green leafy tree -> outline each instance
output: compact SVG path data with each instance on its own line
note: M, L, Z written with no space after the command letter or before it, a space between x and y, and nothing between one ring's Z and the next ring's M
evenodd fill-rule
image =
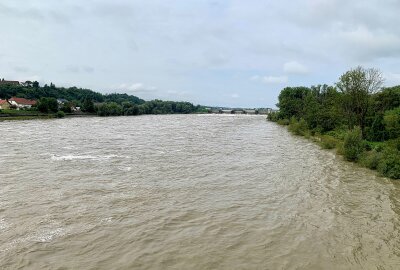
M376 69L366 69L360 66L356 68L346 72L340 78L337 86L342 93L343 93L341 102L347 118L349 128L351 129L356 125L360 126L362 135L364 134L366 118L371 102L370 96L381 89L383 82L383 78L381 72Z
M48 98L44 97L40 99L37 105L37 107L40 112L47 113L52 112L54 113L58 111L58 104L56 99L54 98Z
M392 139L400 137L400 107L397 108L392 110L386 111L384 117L384 121L385 127L389 135L389 139L390 137Z
M280 102L276 105L279 107L281 117L289 119L293 116L299 119L303 116L304 112L305 104L305 100L307 96L310 93L310 89L306 87L285 87L281 92L278 98Z
M91 99L88 97L86 97L83 102L82 105L82 111L85 112L94 113L95 111L94 103L93 103L92 99Z
M357 161L360 156L362 153L364 148L363 145L361 129L357 127L352 130L348 131L344 139L343 147L344 153L345 158L350 161Z

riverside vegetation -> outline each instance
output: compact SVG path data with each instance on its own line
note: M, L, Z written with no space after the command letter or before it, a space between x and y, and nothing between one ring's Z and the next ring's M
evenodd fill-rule
M40 86L38 82L28 81L19 85L6 84L0 85L0 99L7 99L13 96L30 99L35 99L38 101L37 105L29 109L19 111L13 110L0 110L0 114L5 114L11 117L16 117L21 114L25 117L41 117L45 116L64 117L65 114L72 114L71 108L80 107L83 114L96 114L100 116L137 115L146 114L171 114L178 113L183 114L205 112L204 107L187 102L164 101L158 100L146 101L137 97L132 95L115 93L109 94L102 94L91 90L74 87L67 88L61 87L57 87L52 83L49 85ZM57 103L57 99L62 99L66 101L61 106Z
M287 87L282 90L279 96L279 111L268 115L268 119L282 125L286 125L292 133L312 139L326 149L336 149L337 153L343 155L346 160L358 163L362 166L378 171L381 175L395 179L400 179L400 86L384 88L382 75L378 69L366 69L362 67L357 67L343 74L339 79L335 86L320 85L309 87Z

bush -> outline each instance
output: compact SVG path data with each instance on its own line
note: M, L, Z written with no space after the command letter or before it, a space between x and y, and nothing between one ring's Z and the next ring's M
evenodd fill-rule
M345 129L341 128L337 128L337 129L327 132L326 135L328 135L340 140L344 140L345 135L346 137L347 132L347 128Z
M378 165L377 168L380 173L384 176L395 179L400 179L400 151L399 151L395 149L386 149L383 153L382 159L380 160Z
M389 111L386 111L384 117L384 122L385 128L391 138L396 138L400 136L400 107L397 108Z
M56 113L56 117L59 118L64 118L65 117L65 113L63 111L59 111Z
M299 122L293 117L290 119L289 130L292 132L296 135L305 136L309 136L309 133L308 126L305 120L302 117Z
M400 151L400 138L398 138L396 139L390 140L385 143L386 147L390 148L395 149L398 151Z
M330 136L324 135L325 136L321 136L321 139L320 144L323 149L334 149L338 143L337 139L334 138Z
M362 153L364 149L361 130L358 126L352 130L348 131L344 139L343 148L345 158L350 161L357 161L359 157Z
M280 119L276 122L280 125L289 125L289 120L287 119Z
M382 159L382 153L372 150L373 151L369 151L363 152L359 159L359 163L363 166L373 170L376 170L378 166Z
M41 97L39 101L37 107L39 111L43 113L54 112L54 113L58 111L58 104L56 99L55 98L47 97Z
M109 102L111 103L104 103L97 106L97 114L100 116L118 116L123 114L122 106L121 106L114 102Z
M270 121L277 122L279 119L279 113L277 112L272 112L267 115L267 119Z
M68 102L67 102L63 104L61 108L61 110L65 113L72 113L72 109L70 108L74 105L72 103Z

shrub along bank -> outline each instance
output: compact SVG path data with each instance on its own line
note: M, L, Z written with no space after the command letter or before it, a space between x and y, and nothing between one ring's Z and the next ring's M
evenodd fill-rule
M365 69L360 66L343 74L335 86L291 87L284 88L279 95L278 112L269 114L268 119L282 125L286 125L293 134L310 138L326 149L336 149L339 154L343 155L346 160L357 163L365 167L378 171L381 175L395 179L400 179L400 86L385 88L381 87L383 80L380 72L375 69Z

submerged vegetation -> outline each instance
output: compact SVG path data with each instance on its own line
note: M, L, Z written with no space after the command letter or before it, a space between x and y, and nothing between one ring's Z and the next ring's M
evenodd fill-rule
M268 119L282 125L287 125L292 133L312 139L320 144L323 149L336 149L339 154L343 155L346 160L355 162L365 167L378 171L381 175L395 179L400 179L400 86L382 88L383 80L380 72L375 69L367 69L358 67L343 74L335 86L322 85L309 87L287 87L282 90L279 96L279 111L268 115Z

